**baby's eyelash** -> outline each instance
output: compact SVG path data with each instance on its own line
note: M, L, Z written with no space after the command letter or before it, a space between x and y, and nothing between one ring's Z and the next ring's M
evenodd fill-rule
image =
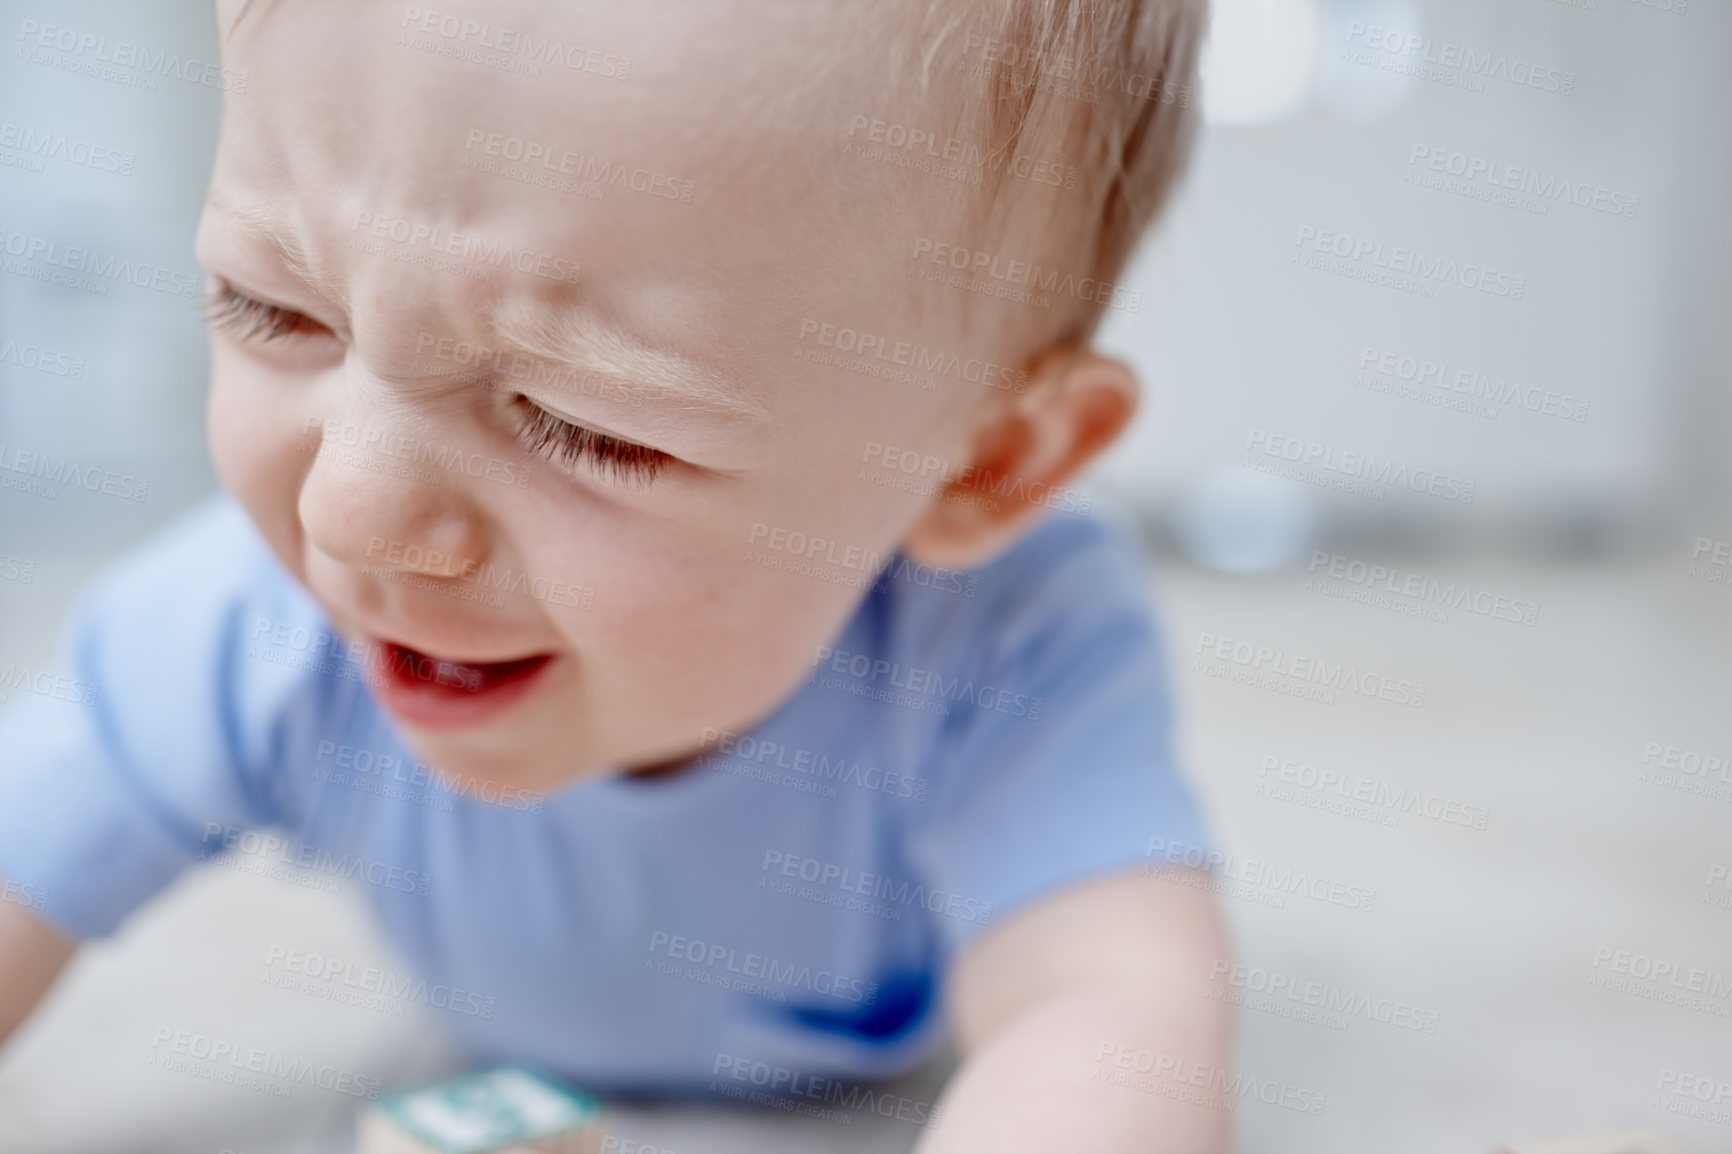
M204 305L207 320L213 327L226 331L242 342L254 341L265 342L321 329L322 325L300 313L263 302L238 291L225 281L214 279L213 288Z
M556 417L520 395L515 401L524 421L520 437L531 451L572 465L584 460L611 480L650 483L673 458L655 449L607 436Z

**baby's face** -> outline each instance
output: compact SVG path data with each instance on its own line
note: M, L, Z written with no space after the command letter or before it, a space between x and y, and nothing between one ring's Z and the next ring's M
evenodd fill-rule
M930 499L862 479L871 444L965 459L985 386L945 378L934 391L803 360L829 324L968 357L991 357L950 308L924 307L904 269L911 242L931 228L913 208L892 213L872 171L841 170L848 115L882 104L869 72L819 66L848 58L847 34L798 5L751 5L749 21L729 3L476 3L455 17L413 7L299 0L250 13L226 48L225 66L248 73L247 89L229 99L197 250L217 292L209 431L218 471L278 555L352 641L368 644L373 691L420 757L453 774L541 789L611 768L653 765L695 752L706 730L749 725L790 693L853 610L872 574L860 558L894 551ZM812 536L832 542L798 574L758 560L788 563Z

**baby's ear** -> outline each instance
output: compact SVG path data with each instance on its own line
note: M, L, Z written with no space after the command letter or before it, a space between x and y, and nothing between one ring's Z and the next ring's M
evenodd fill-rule
M1047 509L1077 511L1081 497L1065 486L1122 431L1135 412L1139 391L1134 373L1123 362L1083 349L1064 347L1043 352L1029 367L1024 390L987 409L976 429L968 467L957 471L903 540L902 550L915 560L950 569L968 569L986 563L1014 542Z

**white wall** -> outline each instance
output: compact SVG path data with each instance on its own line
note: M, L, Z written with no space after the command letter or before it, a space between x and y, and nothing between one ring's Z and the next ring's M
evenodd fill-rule
M1724 350L1699 347L1726 313L1700 307L1700 287L1683 276L1704 235L1723 235L1728 80L1713 46L1727 44L1732 5L1695 0L1679 15L1626 0L1600 0L1592 12L1550 0L1435 0L1403 19L1397 4L1325 4L1319 22L1318 82L1301 112L1269 125L1206 127L1182 194L1129 275L1146 294L1140 314L1110 313L1101 342L1134 361L1145 377L1148 404L1102 476L1156 504L1198 469L1243 461L1249 428L1265 428L1476 480L1472 506L1410 496L1404 504L1423 516L1499 519L1557 507L1639 507L1675 498L1701 440L1687 414L1701 408L1701 392L1724 382ZM1489 420L1354 388L1360 351L1369 344L1589 400L1585 423L1513 410ZM1518 302L1442 284L1431 299L1292 265L1296 236L1308 224L1525 276L1525 299ZM1343 60L1350 19L1374 18L1382 8L1386 25L1448 41L1575 75L1568 96L1491 79L1482 92L1398 77ZM1451 149L1641 198L1634 220L1554 201L1544 216L1407 184L1414 144ZM1377 119L1358 120L1327 104L1327 91L1381 82L1398 103ZM1340 517L1389 512L1394 504L1307 490Z

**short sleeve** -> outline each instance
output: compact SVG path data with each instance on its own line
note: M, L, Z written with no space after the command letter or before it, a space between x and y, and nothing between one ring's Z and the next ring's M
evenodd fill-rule
M283 815L241 757L245 719L234 698L246 616L239 592L261 549L233 510L217 502L190 516L107 573L81 598L54 666L0 668L7 701L0 709L0 882L11 897L76 939L105 936L213 846L209 831L273 824Z
M1159 637L1139 559L1125 542L1095 524L1074 521L1045 533L1037 549L1015 561L1014 598L987 621L978 649L988 655L975 675L982 687L964 695L975 704L950 726L934 755L931 803L910 834L908 857L927 885L932 924L947 951L953 952L1003 915L1062 888L1106 874L1138 870L1151 861L1151 846L1205 846L1205 827L1194 796L1175 765L1171 740L1172 714Z

